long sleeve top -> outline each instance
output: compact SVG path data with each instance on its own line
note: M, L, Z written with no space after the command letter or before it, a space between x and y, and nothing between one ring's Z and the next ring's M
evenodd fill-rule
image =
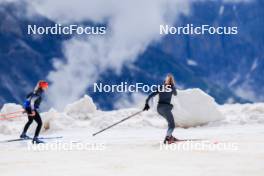
M151 93L146 100L146 104L148 104L150 99L157 95L159 95L159 103L164 104L169 104L171 103L172 95L176 95L175 96L177 95L177 91L175 87L173 85L170 90L171 91L159 91L157 90Z

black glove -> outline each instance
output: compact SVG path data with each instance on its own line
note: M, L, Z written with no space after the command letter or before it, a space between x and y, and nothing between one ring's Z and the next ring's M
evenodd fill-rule
M148 111L150 108L148 104L146 103L144 108L143 111Z

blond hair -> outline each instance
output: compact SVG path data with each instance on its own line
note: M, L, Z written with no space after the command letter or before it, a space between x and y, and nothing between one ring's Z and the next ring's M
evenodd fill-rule
M166 86L167 85L171 85L174 86L176 82L175 81L174 76L170 73L168 74L167 75L164 82Z

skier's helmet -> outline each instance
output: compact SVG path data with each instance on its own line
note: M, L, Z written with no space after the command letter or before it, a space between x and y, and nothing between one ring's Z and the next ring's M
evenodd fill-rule
M41 80L40 82L39 80L38 87L43 89L47 89L49 86L48 82Z

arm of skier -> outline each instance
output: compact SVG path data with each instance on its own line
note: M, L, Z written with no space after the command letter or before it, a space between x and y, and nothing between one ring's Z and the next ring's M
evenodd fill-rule
M35 116L36 112L35 114L35 103L38 97L34 96L35 97L32 97L30 102L31 114L28 115L30 116Z
M148 104L150 99L158 94L158 90L157 90L153 92L148 96L148 98L146 100L145 106L143 110L145 110L143 111L149 110L150 106L149 108L149 104Z
M173 95L177 96L178 93L176 88L173 84L172 89L172 91Z

